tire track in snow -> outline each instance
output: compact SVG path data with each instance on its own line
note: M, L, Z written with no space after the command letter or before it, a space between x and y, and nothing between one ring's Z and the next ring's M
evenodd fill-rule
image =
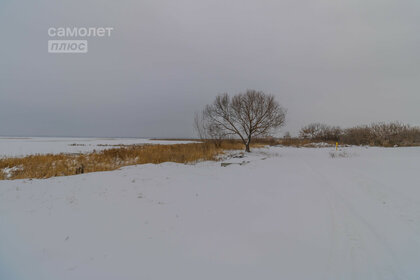
M333 244L331 249L333 257L330 266L331 279L407 279L403 272L399 269L398 261L392 249L375 229L367 220L357 213L350 201L338 193L328 179L318 170L304 160L304 164L313 175L314 181L318 182L318 186L324 186L323 191L327 197L331 204L333 219ZM381 257L387 259L385 264L376 259L378 252L382 252ZM346 271L350 268L351 271Z
M405 223L413 230L416 235L420 238L420 203L411 197L404 194L400 191L398 192L387 183L381 182L376 179L366 175L359 171L358 170L357 175L358 180L357 181L366 192L369 195L380 203L382 203L384 207L393 212L398 214Z

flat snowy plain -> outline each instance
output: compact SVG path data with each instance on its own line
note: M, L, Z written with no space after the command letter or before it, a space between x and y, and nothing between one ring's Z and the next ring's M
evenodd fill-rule
M346 157L330 157L331 148L297 148L271 147L255 150L243 158L229 158L222 162L250 162L221 167L221 162L203 162L192 165L170 163L133 166L114 171L38 180L0 181L0 280L111 279L288 279L420 279L420 148L371 148L353 147L343 148Z
M153 140L138 138L86 138L46 137L0 137L0 156L22 156L34 154L43 154L50 153L54 154L61 153L81 153L90 152L94 150L101 150L113 148L117 145L151 144L171 144L186 143L189 141L175 141Z

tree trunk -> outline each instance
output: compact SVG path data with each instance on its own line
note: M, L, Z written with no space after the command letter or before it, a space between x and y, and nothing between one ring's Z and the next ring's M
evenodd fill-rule
M251 138L249 135L248 140L245 145L246 147L245 151L248 152L250 152L250 148Z
M246 152L250 152L250 144L248 143L247 142L245 150Z

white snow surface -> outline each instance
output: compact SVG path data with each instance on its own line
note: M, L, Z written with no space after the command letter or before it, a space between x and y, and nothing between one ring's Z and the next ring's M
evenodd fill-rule
M0 280L107 279L287 279L420 279L420 148L345 148L347 157L331 157L332 148L296 148L272 147L256 150L242 158L226 158L223 162L250 162L221 167L221 162L205 162L189 165L170 163L126 167L121 170L39 180L0 181Z
M115 148L114 145L162 144L177 144L190 143L190 141L180 141L158 140L154 140L138 138L81 138L51 137L0 137L0 157L23 156L34 154L45 154L50 153L54 154L63 153L81 153L90 152L94 150L101 150Z

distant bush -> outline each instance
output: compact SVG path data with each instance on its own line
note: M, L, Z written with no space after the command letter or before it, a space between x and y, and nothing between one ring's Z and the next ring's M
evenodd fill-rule
M330 142L333 141L339 141L340 143L352 145L360 145L383 146L387 147L396 146L409 146L420 145L420 127L412 127L409 125L398 122L394 122L390 123L375 123L368 125L362 125L344 129L334 126L330 126L318 123L309 124L301 129L298 137L303 140L320 141Z
M339 138L340 142L352 145L370 145L372 141L373 137L371 131L371 129L367 126L358 126L346 129L345 128L343 135Z
M308 139L318 141L338 141L343 133L341 128L337 126L329 126L324 124L318 123L312 123L302 128L299 133L299 137L302 139Z
M374 123L370 125L364 125L346 129L340 139L341 142L353 145L362 145L383 146L388 147L397 145L398 146L407 146L420 145L420 128L397 122L393 122L391 123Z

